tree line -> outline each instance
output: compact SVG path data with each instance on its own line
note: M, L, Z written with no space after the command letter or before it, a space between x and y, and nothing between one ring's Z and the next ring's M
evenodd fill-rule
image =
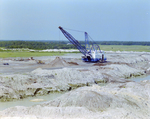
M48 49L75 49L77 48L68 41L0 41L0 47L9 48L24 48L35 49L39 50ZM101 45L137 45L150 46L150 42L140 42L124 41L95 41L96 44ZM79 41L80 44L84 47L85 47L85 42L83 41ZM94 43L90 41L89 44L90 44Z
M39 50L48 49L75 49L75 47L71 44L67 45L67 42L50 41L44 41L46 42L38 41L0 41L0 47L9 48L7 49L12 48L26 48Z

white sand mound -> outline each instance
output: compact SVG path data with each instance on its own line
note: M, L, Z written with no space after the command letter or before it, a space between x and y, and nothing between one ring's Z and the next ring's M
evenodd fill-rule
M116 64L110 64L112 65L107 65L102 67L103 69L107 69L110 71L106 73L108 74L107 75L113 76L113 77L117 76L118 77L122 77L124 75L123 79L124 78L128 78L134 76L139 76L145 74L145 71L140 69L141 70L134 68L133 68L127 65L121 64L120 65Z
M27 116L31 118L34 116L38 119L39 118L49 118L47 117L56 118L82 118L87 119L91 118L108 119L119 119L124 118L122 119L130 118L128 119L135 118L148 119L150 116L150 102L149 100L150 98L148 94L150 89L150 82L138 84L133 82L131 83L127 83L123 85L125 86L120 86L123 84L109 84L111 85L105 87L101 87L97 85L93 85L92 87L84 87L71 91L52 101L47 102L40 105L38 105L26 108L27 107L15 107L7 109L1 112L0 113L0 117L8 116L11 117L22 117ZM145 92L142 92L144 88Z
M85 107L93 111L103 111L109 108L114 107L112 108L118 107L122 107L126 108L127 107L132 106L132 108L140 107L140 103L138 102L140 97L142 98L143 94L145 97L146 93L142 94L143 91L141 90L145 87L141 85L131 82L130 84L130 82L125 85L127 86L121 87L117 87L116 85L110 84L109 87L101 87L97 85L93 85L92 87L85 87L79 88L75 90L65 94L58 98L54 100L43 104L43 105L48 106L65 107L70 106L81 107ZM129 97L124 97L124 93L120 93L120 90L122 90L122 92L126 92L126 96L129 95L127 96ZM137 90L138 91L129 89L134 86ZM148 86L146 90L145 88L145 92L149 90ZM130 95L130 93L133 93L134 91L134 95ZM115 89L111 89L113 88L114 85L115 87ZM133 97L135 96L139 98L137 98ZM145 86L147 85L149 84L145 84ZM112 93L115 92L117 93ZM148 94L147 96L149 96ZM141 88L138 88L139 87Z
M0 75L0 100L3 101L17 99L24 98L29 96L38 95L43 95L47 94L52 91L65 91L73 89L79 87L87 85L90 85L94 83L105 82L126 82L126 81L122 79L127 78L134 76L139 76L143 74L145 74L144 70L133 68L127 65L123 64L110 64L112 65L108 65L99 67L81 68L82 67L76 68L66 67L61 69L49 70L39 68L29 73L25 74L20 74L4 75ZM55 58L57 59L53 61L59 62L61 66L65 64L65 65L68 64L59 58ZM57 65L58 67L57 63L52 63L56 66Z
M84 88L80 88L74 91L68 93L55 100L44 104L43 106L47 106L62 107L68 107L72 106L77 107L85 107L89 109L89 110L96 111L103 111L107 108L109 107L112 102L113 98L112 100L112 95L108 95L102 92L99 92L95 90L96 91L92 90L91 89L93 88L83 87Z

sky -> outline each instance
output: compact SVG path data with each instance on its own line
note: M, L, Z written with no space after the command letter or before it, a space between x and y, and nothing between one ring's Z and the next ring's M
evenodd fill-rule
M93 40L98 41L150 41L150 0L0 0L0 40L54 40L58 41L67 40L60 31L57 27L61 26L68 32L72 34L77 40L84 40L84 32L74 32L68 29L73 29L81 31L85 31L91 36Z

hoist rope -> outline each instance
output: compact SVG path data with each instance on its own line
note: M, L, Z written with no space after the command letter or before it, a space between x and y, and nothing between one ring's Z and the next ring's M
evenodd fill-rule
M84 31L77 30L73 29L67 28L62 27L65 29L78 32L86 32Z

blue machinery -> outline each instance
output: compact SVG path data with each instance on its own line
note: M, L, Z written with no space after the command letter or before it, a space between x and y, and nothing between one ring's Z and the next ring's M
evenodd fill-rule
M100 61L102 62L106 61L106 58L104 52L101 51L99 45L95 44L97 43L91 42L91 46L89 42L88 34L89 33L85 32L85 48L82 46L81 45L73 36L66 31L60 26L59 27L59 28L66 38L80 51L84 56L82 56L82 60L88 62L96 62Z

